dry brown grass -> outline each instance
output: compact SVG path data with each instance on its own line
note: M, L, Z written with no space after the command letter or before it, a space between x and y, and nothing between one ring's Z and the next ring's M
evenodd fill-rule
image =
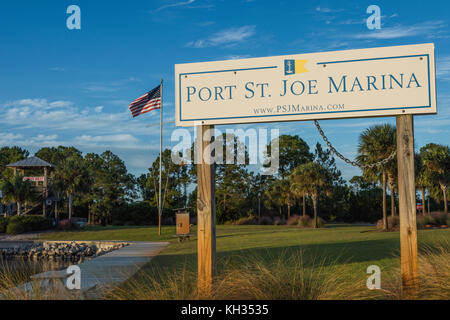
M357 299L360 291L365 290L365 278L348 273L342 264L324 259L305 259L302 251L296 254L288 255L284 253L276 257L258 256L247 257L238 262L224 261L219 262L224 266L222 272L217 276L213 292L210 299L230 300L291 299L299 300L334 299ZM185 300L198 299L196 284L197 274L185 266L180 271L152 269L142 273L125 284L110 291L107 296L110 299L129 300Z
M237 300L241 299L258 300L312 300L335 299L356 299L362 286L357 287L364 279L354 274L349 274L342 264L335 260L313 257L307 259L301 250L291 255L284 253L276 257L263 258L258 256L248 257L242 260L238 267L230 265L216 283L216 289L213 295L213 299Z
M21 260L16 260L13 267L5 261L0 258L0 300L54 300L75 299L79 296L70 294L62 286L50 285L49 287L43 288L39 281L31 281L30 276L41 272L44 268L42 264L34 263L32 267L25 261Z
M216 279L213 292L210 299L234 300L238 299L253 300L282 300L286 299L299 300L311 300L344 299L348 300L375 299L402 299L400 269L382 272L382 290L367 290L366 285L367 275L363 272L351 272L345 261L332 260L316 256L306 255L301 251L293 254L282 253L276 256L270 256L270 253L242 258L236 260L218 261L222 267ZM197 272L185 264L180 270L152 268L145 269L121 286L104 289L104 299L123 300L192 300L199 299L196 287ZM419 256L419 274L420 288L419 299L450 299L450 241L444 241L437 245L422 247ZM54 288L44 291L37 285L27 292L15 285L21 282L28 281L30 273L1 272L0 277L0 298L18 300L41 299L60 299L64 296Z
M192 300L197 299L196 277L196 273L190 271L184 266L182 270L176 271L169 269L164 270L157 268L151 268L138 274L130 279L125 283L119 286L112 288L103 288L105 298L113 300Z
M363 272L357 273L350 272L344 261L340 261L314 257L306 259L302 251L289 255L284 253L276 257L259 256L246 257L237 262L221 261L223 269L217 277L211 299L230 300L312 300L344 299L349 300L384 299L402 299L400 270L396 268L382 273L382 290L368 290L366 286L367 275ZM152 269L131 280L124 286L114 289L107 298L114 299L167 300L190 300L199 298L196 291L196 272L190 271L186 266L180 271L163 270ZM419 259L419 272L420 290L419 299L450 299L450 249L449 242L444 242L437 245L423 247L420 252Z
M436 245L430 246L423 246L420 251L418 260L419 270L419 292L418 299L425 300L450 300L450 240L443 241ZM390 272L382 283L384 288L385 298L392 299L404 299L401 289L401 273L399 267Z

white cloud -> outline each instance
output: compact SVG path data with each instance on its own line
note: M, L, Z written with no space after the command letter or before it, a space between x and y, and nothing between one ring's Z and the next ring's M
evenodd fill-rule
M73 103L69 101L57 101L49 103L49 107L52 108L60 108L69 107L73 105Z
M5 105L6 107L19 106L23 106L42 109L48 110L49 109L61 108L68 107L73 105L73 103L69 101L64 101L62 100L49 103L46 99L23 99L15 101L6 103Z
M160 11L168 8L184 6L191 4L195 2L195 0L189 0L185 1L182 1L169 4L162 6L155 10L156 11Z
M48 135L40 134L28 138L22 134L4 133L0 132L0 145L5 145L10 146L14 145L28 147L54 146L61 144L57 140L59 135L55 134Z
M314 9L318 12L327 13L340 12L344 10L341 9L333 9L325 7L321 7L319 6Z
M214 22L216 21L206 21L202 22L199 22L195 24L201 27L205 27L210 26L216 23Z
M23 139L23 135L19 134L5 133L0 132L0 145L9 145L13 144L18 141L22 139Z
M436 64L436 73L437 77L446 80L450 80L450 56L443 56L445 57L438 58Z
M132 120L129 112L127 106L124 106L122 112L114 113L107 113L98 108L81 108L77 107L71 102L65 101L64 103L56 101L51 103L45 99L24 99L0 105L0 113L2 116L0 119L0 126L7 126L12 129L21 130L34 129L45 130L70 132L93 131L97 134L118 134L123 133L144 134L146 133L144 125L135 125L142 120Z
M345 25L351 25L366 24L366 18L360 18L358 19L351 19L341 20L337 21L338 24Z
M83 85L85 91L90 92L99 92L108 93L115 92L132 83L141 82L141 80L137 78L133 77L112 81L104 82L98 82L88 83Z
M237 28L231 28L220 31L214 34L207 39L201 39L194 41L189 42L187 45L188 47L201 48L219 46L219 45L232 46L244 41L252 37L255 33L255 26L244 26Z
M251 57L252 56L246 54L244 55L229 55L223 58L226 60L233 60L246 59Z
M65 68L61 67L53 67L49 69L50 71L61 72L65 72L66 70Z
M116 135L92 136L88 135L83 135L75 138L76 141L81 142L89 143L93 142L112 143L110 142L117 143L135 143L139 140L132 135L128 134L118 134Z
M378 30L368 30L367 32L350 35L351 38L360 39L393 39L406 37L421 36L425 36L429 38L437 37L441 35L445 32L446 24L442 21L430 21L408 26L404 26L400 25L392 27L384 27Z
M48 135L38 134L37 136L33 138L34 140L41 141L52 141L57 139L58 137L58 135L56 134Z
M11 101L0 105L0 145L7 146L19 146L29 150L31 154L43 147L73 146L85 153L94 152L100 154L106 150L110 150L122 158L126 163L130 163L132 172L140 173L150 166L159 151L159 143L151 143L159 138L159 113L153 117L140 117L133 120L126 104L118 113L107 113L101 106L93 107L80 107L69 101L50 101L46 99L22 99L15 101ZM169 148L173 145L169 142L173 127L173 116L169 113L165 115L163 148ZM139 163L131 162L136 156L143 160ZM153 120L157 125L150 127L146 126ZM168 102L165 106L172 105Z

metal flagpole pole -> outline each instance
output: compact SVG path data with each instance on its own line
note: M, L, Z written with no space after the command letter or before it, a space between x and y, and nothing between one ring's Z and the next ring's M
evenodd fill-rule
M159 178L159 227L159 231L158 233L160 237L161 235L161 226L162 206L162 134L163 114L163 78L161 81L160 93L161 97L160 118L160 154L159 173L160 171Z

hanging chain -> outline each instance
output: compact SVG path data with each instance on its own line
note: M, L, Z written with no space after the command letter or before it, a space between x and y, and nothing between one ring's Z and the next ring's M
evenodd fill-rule
M324 133L317 120L314 120L314 123L323 139L327 145L328 147L334 154L345 162L353 166L358 167L362 169L369 168L373 168L379 166L385 165L386 164L395 158L397 152L395 149L390 156L378 162L370 164L364 165L362 165L345 157L334 148Z

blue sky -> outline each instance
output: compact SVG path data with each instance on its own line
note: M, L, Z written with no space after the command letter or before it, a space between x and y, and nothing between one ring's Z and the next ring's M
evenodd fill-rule
M135 174L145 173L159 152L159 115L156 111L133 120L127 108L130 102L158 84L162 77L165 81L164 96L165 108L164 147L170 147L177 143L170 142L170 135L174 128L174 64L194 62L399 45L434 42L436 47L437 73L438 116L415 116L415 136L417 149L429 142L447 144L450 136L450 3L446 1L279 1L241 0L229 1L190 0L122 1L85 0L59 1L2 1L0 9L0 146L17 145L28 149L32 153L44 146L72 145L85 152L100 152L110 149L124 159L129 170ZM337 148L347 157L355 158L359 132L371 125L384 122L395 123L394 118L362 119L321 121L323 128ZM312 146L321 140L312 122L290 122L292 123L246 126L256 128L280 128L280 134L298 134ZM81 8L82 30L68 30L66 26L66 8L74 3ZM382 30L369 30L366 25L366 8L374 3L381 8ZM347 179L361 172L357 169L350 167L339 161L339 167Z

